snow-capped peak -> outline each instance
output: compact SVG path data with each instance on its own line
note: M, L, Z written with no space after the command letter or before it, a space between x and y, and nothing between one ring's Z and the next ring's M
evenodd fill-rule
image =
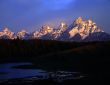
M41 31L38 32L40 32L45 35L45 34L50 33L53 31L53 28L49 27L51 26L45 25L41 27L43 28L39 30Z
M95 24L97 23L95 23L91 20L83 20L80 16L79 18L75 20L73 26L72 25L73 29L72 27L70 31L69 30L70 38L75 36L75 34L79 33L81 35L82 39L85 39L88 35L89 37L89 34L96 32L105 32L98 28L99 27Z
M61 22L59 27L62 28L64 28L66 25L66 23L62 21L63 22Z
M59 37L60 37L61 34L66 30L67 30L67 24L65 22L61 22L58 28L58 29L55 30L52 34L55 40L56 39Z
M82 17L78 17L74 22L74 24L78 25L82 23L83 21Z
M32 38L40 38L44 36L53 32L53 28L47 25L43 25L45 26L41 26L43 27L38 31L33 32L32 36L34 37Z
M6 26L1 33L0 31L0 37L3 38L3 37L7 39L13 39L14 32L11 32Z
M61 22L59 27L58 30L62 32L66 30L67 28L67 24L65 22Z
M25 38L28 34L29 33L25 30L22 30L15 35L20 39L21 39Z

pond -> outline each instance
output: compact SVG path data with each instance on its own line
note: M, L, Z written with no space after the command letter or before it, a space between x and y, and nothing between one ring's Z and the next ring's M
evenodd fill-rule
M15 66L28 65L33 65L30 63L8 63L6 64L0 64L0 74L1 72L0 76L0 80L12 79L17 78L22 78L34 76L46 76L47 74L47 72L43 70L39 69L24 69L12 68Z
M32 82L38 80L43 80L47 79L47 80L51 79L52 81L61 82L62 82L69 79L80 79L84 77L84 76L79 73L81 72L73 72L63 71L59 71L49 72L41 69L37 69L33 68L35 69L25 68L27 69L19 68L15 68L17 67L21 66L19 67L33 65L32 63L7 63L5 64L0 64L0 84L2 81L2 84L5 80L5 82L7 81L12 83L13 82L19 83L19 81L20 81L20 84L22 80L22 83L31 81ZM21 79L19 80L17 79Z

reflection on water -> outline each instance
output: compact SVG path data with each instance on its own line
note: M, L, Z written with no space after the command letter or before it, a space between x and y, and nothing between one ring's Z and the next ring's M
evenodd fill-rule
M43 76L47 75L46 71L45 71L38 69L16 69L11 67L22 65L33 65L30 63L9 63L7 64L0 64L0 73L4 72L3 73L5 74L0 75L0 80L9 79L19 78L23 78L33 76L40 76L38 75Z

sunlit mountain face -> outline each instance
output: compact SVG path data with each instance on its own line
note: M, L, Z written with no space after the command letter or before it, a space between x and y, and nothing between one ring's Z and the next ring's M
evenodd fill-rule
M28 32L24 30L21 31L16 33L12 32L7 28L3 28L5 29L1 32L0 33L0 38L3 39L16 39L18 38L23 40L36 39L51 40L66 41L75 41L79 42L82 41L80 42L85 41L105 41L110 40L110 35L102 30L102 29L98 27L96 23L91 20L85 20L81 18L83 17L78 17L77 19L73 21L73 23L68 25L66 22L61 22L57 28L57 29L50 27L52 26L46 25L42 26L39 30L40 31L36 31L36 30L31 33L32 32Z

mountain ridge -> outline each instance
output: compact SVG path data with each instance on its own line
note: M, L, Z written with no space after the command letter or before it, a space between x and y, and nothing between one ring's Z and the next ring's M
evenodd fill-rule
M91 20L83 20L82 17L78 17L72 24L68 26L65 22L61 22L58 28L59 29L55 29L47 25L42 26L42 27L39 31L35 31L31 33L28 32L24 30L22 30L19 32L15 33L11 31L7 28L6 28L1 32L0 33L0 39L16 39L18 38L23 40L27 39L25 40L32 39L36 39L51 40L66 41L78 41L76 42L85 41L105 41L110 40L110 34L109 34L105 32L96 25L96 23Z

